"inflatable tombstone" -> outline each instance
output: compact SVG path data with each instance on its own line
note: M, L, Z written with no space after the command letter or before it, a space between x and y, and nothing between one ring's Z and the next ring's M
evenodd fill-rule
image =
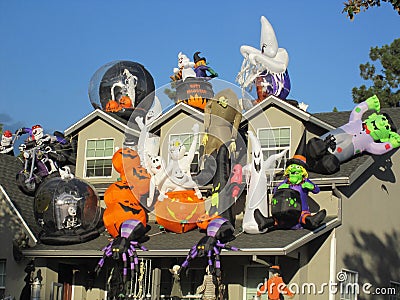
M108 112L112 112L126 119L130 118L133 111L138 109L140 102L140 112L137 111L138 115L144 116L150 108L153 102L151 98L145 103L141 103L146 96L152 94L155 89L153 77L147 69L142 65L136 62L128 61L115 61L106 64L99 68L91 78L89 86L89 96L91 103L95 109L101 109Z
M41 184L38 189L34 199L34 211L35 219L42 229L39 238L42 243L47 244L60 245L82 243L93 239L99 236L98 226L101 216L100 200L94 188L87 182L77 178L67 179L61 179L59 176L48 180Z

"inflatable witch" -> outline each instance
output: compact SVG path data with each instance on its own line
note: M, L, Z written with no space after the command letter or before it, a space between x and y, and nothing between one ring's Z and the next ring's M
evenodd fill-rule
M304 132L298 148L295 155L287 161L287 166L284 172L285 179L273 190L274 194L271 203L272 217L265 217L259 209L254 210L254 217L258 225L260 231L273 228L280 229L299 229L304 228L313 230L320 226L326 215L325 208L312 216L309 208L308 197L309 192L316 194L320 191L318 186L308 179L307 167L308 168L305 156L305 146L306 136Z
M311 171L322 174L332 174L340 170L340 164L365 151L372 154L381 155L391 150L400 146L400 137L394 124L389 115L384 113L380 114L380 102L377 96L375 95L356 106L351 113L348 123L325 134L318 138L312 138L307 144L307 161ZM362 121L363 114L369 110L374 110L378 113L373 113L364 121Z

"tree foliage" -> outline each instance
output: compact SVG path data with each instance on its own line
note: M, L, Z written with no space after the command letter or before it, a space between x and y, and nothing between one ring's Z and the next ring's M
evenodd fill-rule
M356 103L360 103L369 97L376 94L381 101L382 107L392 107L399 106L400 100L400 92L399 88L400 80L400 39L396 39L389 45L384 45L380 48L378 47L371 47L369 56L372 61L360 65L360 76L365 80L372 80L372 85L368 88L364 85L360 86L359 88L355 87L352 90L353 101Z
M349 0L343 3L344 7L342 13L346 13L350 20L353 20L355 15L361 12L362 11L366 11L368 8L376 6L379 7L381 4L381 2L386 2L390 3L393 7L393 9L397 11L399 15L400 13L400 0Z

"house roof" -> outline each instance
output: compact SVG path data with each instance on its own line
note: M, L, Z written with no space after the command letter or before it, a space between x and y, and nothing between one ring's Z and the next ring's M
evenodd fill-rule
M313 115L305 111L300 109L287 101L283 100L271 95L267 98L247 111L243 115L243 120L250 120L256 116L261 112L272 106L278 107L289 114L295 116L301 120L305 122L310 122L322 128L329 130L334 129L335 127L321 119L317 118Z
M236 225L236 232L237 238L230 244L240 248L240 252L223 251L223 255L285 255L315 238L340 225L340 216L328 216L325 225L313 233L307 230L287 231L276 231L265 234L253 235L241 233L240 222ZM19 190L14 181L15 175L22 166L17 158L0 154L0 168L5 171L0 173L0 184L5 190L27 224L36 236L41 229L36 223L33 213L33 197L28 197ZM204 235L196 230L182 234L167 233L160 231L157 225L153 223L150 233L151 239L145 245L150 251L139 254L144 257L161 256L185 256L189 249ZM26 256L47 257L61 256L76 257L98 257L102 255L101 249L109 242L109 236L105 232L97 238L91 241L79 244L58 246L38 244L34 247L22 251ZM272 105L279 107L305 121L311 122L327 130L346 124L351 112L338 112L310 114L274 97L270 97L259 105L262 109ZM341 165L340 171L334 174L323 176L316 174L310 173L310 178L319 185L325 183L329 185L333 183L349 185L374 163L373 155L362 154ZM158 128L182 112L202 118L204 114L181 102L152 123L151 128ZM122 120L118 120L117 116L97 110L89 115L66 130L66 134L73 132L82 128L98 116L109 122L115 122L115 126L126 126ZM400 128L400 108L381 109L391 116L396 126ZM256 110L252 109L245 113L247 119L255 116Z
M26 195L19 189L16 183L16 176L19 171L23 168L23 164L19 158L13 156L2 154L0 154L0 186L7 200L11 202L10 205L14 207L17 211L15 212L17 216L20 216L22 224L31 236L31 237L36 243L37 234L40 230L40 226L36 223L33 212L34 210L33 203L34 198Z
M258 234L254 235L243 233L241 227L241 221L237 222L235 233L236 239L229 244L240 249L240 252L228 251L223 251L221 255L286 255L321 235L328 232L342 223L337 216L328 216L322 226L314 231L304 230L278 230L262 234ZM158 225L153 222L150 222L151 229L148 234L150 238L144 245L149 251L140 251L140 257L147 257L186 256L193 245L205 235L198 230L194 230L180 234L160 230ZM58 246L38 244L35 247L23 250L24 255L30 257L100 257L103 255L102 248L109 244L110 238L108 234L104 233L97 239L84 243L79 244Z
M64 132L65 135L72 135L77 132L84 128L89 124L93 122L98 119L102 120L114 127L118 128L122 132L126 131L137 136L141 133L136 123L120 116L118 113L106 112L100 109L96 109L86 116L74 124L67 128Z
M164 124L177 116L178 114L183 113L189 116L191 116L198 120L198 121L203 122L204 118L204 112L201 111L193 107L182 102L180 102L180 103L172 107L171 109L164 113L150 124L150 132L159 128Z

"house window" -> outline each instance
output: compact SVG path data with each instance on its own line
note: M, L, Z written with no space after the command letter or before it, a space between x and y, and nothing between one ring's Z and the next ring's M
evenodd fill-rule
M400 300L400 282L390 281L390 290L388 294L389 294L389 300Z
M342 270L341 272L341 276L344 280L340 282L340 299L343 300L356 300L359 292L358 277L358 273L354 271L348 270Z
M268 278L268 268L265 266L246 266L245 271L245 288L244 299L249 300L253 299L253 296L256 296L257 292L257 289L263 285ZM262 296L265 297L267 296Z
M278 169L282 170L284 169L286 160L289 159L290 146L291 138L291 127L279 127L277 128L262 128L258 129L258 138L260 142L263 154L264 160L265 160L270 156L274 154L280 153L282 151L287 149L286 155L285 159L280 160L279 165L274 166Z
M107 177L111 176L112 168L112 157L114 153L114 139L100 139L98 140L87 140L86 147L86 170L85 177Z
M180 140L183 144L185 146L186 150L185 156L188 155L188 152L193 141L193 137L194 137L193 133L185 133L181 134L171 134L169 137L169 141L176 140ZM198 138L196 149L193 160L190 166L191 175L192 174L197 174L199 170L199 149L200 143Z
M5 290L6 276L6 261L5 259L1 259L0 262L0 297L4 297Z

